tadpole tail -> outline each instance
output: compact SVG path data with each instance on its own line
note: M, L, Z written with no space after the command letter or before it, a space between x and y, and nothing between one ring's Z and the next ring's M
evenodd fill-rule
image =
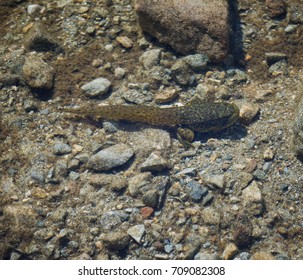
M74 120L78 120L85 119L97 121L106 120L124 120L134 122L141 122L156 125L167 125L171 126L176 124L180 121L176 118L175 110L169 110L172 108L161 108L149 106L141 105L107 105L103 106L98 106L95 108L91 108L86 106L78 108L68 108L64 111L70 113L70 118Z

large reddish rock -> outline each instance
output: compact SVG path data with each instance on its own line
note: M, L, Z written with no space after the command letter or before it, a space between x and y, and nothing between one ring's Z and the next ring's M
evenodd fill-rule
M183 54L198 53L202 53L208 55L211 60L215 62L222 61L228 53L229 43L229 36L228 1L224 0L135 0L135 7L141 27L144 31L157 38L160 42L168 44L178 52Z

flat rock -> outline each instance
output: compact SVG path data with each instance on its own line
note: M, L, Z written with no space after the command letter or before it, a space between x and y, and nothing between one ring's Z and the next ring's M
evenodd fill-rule
M138 243L140 243L143 236L144 236L145 232L145 226L142 224L138 225L136 225L132 227L130 227L127 231L128 234Z
M136 0L135 5L135 9L138 15L140 25L143 30L148 33L157 38L160 42L168 44L177 51L183 54L198 53L205 54L209 57L211 61L222 61L227 54L229 46L228 17L228 6L226 1L220 0L206 0L202 1L194 0L178 0L172 1L160 0L156 1L150 0Z
M160 172L169 168L167 161L160 155L154 152L153 152L140 167L141 171L146 172L144 171L156 172Z
M110 170L116 167L118 167L124 164L134 155L134 151L128 146L124 144L119 144L115 145L100 151L92 156L91 157L88 162L88 167L93 170L98 171L103 171Z

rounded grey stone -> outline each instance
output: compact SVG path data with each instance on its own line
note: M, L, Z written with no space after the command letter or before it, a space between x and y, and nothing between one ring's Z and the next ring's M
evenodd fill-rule
M70 153L72 150L72 149L68 144L64 143L56 143L53 147L53 151L55 155L62 155Z
M115 145L100 151L92 156L91 157L88 162L88 167L93 170L98 171L103 171L110 170L116 167L118 167L124 164L134 155L134 151L128 146L124 144L119 144Z
M91 97L98 97L103 95L107 93L110 87L111 83L108 79L104 78L97 78L88 83L84 84L81 88L86 96Z

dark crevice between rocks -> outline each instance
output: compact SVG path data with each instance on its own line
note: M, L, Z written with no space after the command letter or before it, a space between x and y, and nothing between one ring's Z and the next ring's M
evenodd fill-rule
M54 92L53 90L45 89L32 89L33 95L38 99L41 101L47 101L53 98Z
M238 11L238 0L230 0L228 1L229 9L229 24L230 28L229 33L229 41L230 53L232 54L233 58L233 64L238 67L243 68L245 68L244 52L243 47L243 33L241 27L240 17Z

